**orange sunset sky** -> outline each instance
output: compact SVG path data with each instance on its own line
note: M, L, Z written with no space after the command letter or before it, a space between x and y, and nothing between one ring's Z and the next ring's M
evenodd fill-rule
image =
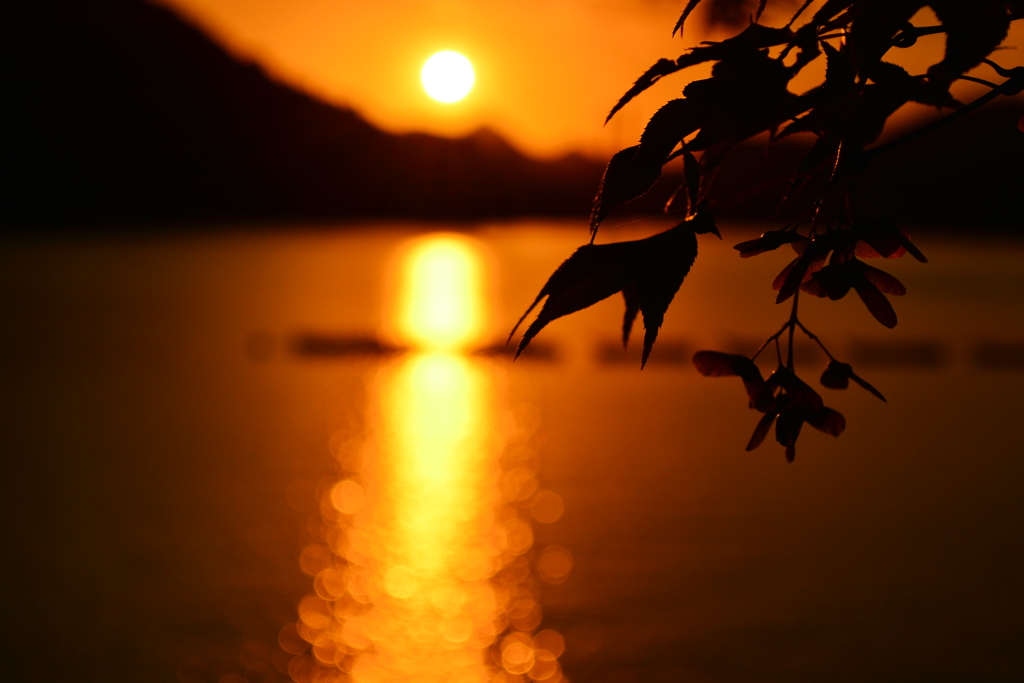
M648 117L665 101L677 96L687 81L708 76L708 67L696 67L662 81L619 113L608 126L601 126L607 111L636 78L660 57L674 58L703 39L721 39L725 34L706 29L699 7L688 24L684 40L670 34L684 0L389 0L382 2L327 0L159 0L198 24L237 56L260 63L272 76L333 103L353 108L376 125L391 132L421 131L450 136L464 135L486 125L528 153L545 157L576 151L600 157L634 143ZM456 104L442 104L428 98L419 83L419 70L428 56L443 49L464 53L474 65L478 82L469 96ZM943 36L929 36L889 57L919 74L941 57ZM773 1L761 23L784 25L792 10L792 3ZM1010 49L996 54L1004 67L1024 64L1022 50ZM984 87L960 82L953 91L962 100L974 99ZM1024 22L1014 22L1005 46L1024 46ZM914 20L919 26L937 23L927 9ZM995 75L984 65L971 73L987 79ZM814 74L809 74L792 89L811 87Z

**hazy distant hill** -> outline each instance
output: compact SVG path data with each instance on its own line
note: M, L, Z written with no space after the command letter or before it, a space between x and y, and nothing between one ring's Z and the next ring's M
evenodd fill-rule
M154 220L369 216L373 215L454 218L533 214L586 214L602 171L600 163L575 156L548 164L525 157L487 130L456 141L427 135L392 136L379 131L351 111L335 108L270 79L256 66L236 62L214 43L168 10L137 0L34 0L6 13L4 37L13 78L8 88L4 164L9 169L4 212L7 221Z
M256 65L238 63L204 35L171 12L139 0L33 0L5 10L4 37L8 79L5 118L3 218L5 224L124 223L363 217L471 219L523 215L587 215L604 165L575 155L549 164L525 157L488 130L455 141L423 134L395 136L380 132L353 112L331 106L268 78ZM1015 127L1024 107L1020 97L994 108L985 109L877 161L863 183L874 208L904 222L988 227L1020 225L1020 188L1024 186L1024 136ZM799 140L764 151L763 145L749 144L735 150L719 172L713 194L719 201L760 182L766 171L780 176L791 172L808 142ZM768 191L731 208L732 217L763 218L771 214L776 195ZM624 211L656 214L668 192L657 190Z

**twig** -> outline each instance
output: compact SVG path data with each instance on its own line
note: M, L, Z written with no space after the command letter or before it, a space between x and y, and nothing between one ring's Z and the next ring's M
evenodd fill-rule
M806 336L818 344L818 345L831 361L836 361L836 360L823 344L817 335L808 330L798 319L796 323Z
M996 98L1001 94L999 89L993 89L947 116L888 143L864 152L863 161L866 162L873 158L921 137L945 125L962 117Z
M792 371L794 363L794 337L795 327L798 322L797 314L798 310L799 290L794 293L790 319L786 324L789 329L788 346L788 358L787 367Z

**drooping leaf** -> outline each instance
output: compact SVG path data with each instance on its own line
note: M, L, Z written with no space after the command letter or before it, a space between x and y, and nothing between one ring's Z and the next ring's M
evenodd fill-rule
M702 0L689 0L680 17L677 21L673 29L672 35L674 36L678 31L681 38L682 36L683 27L686 20L692 12L701 1Z
M614 106L606 118L605 124L623 107L634 98L649 88L662 78L694 65L710 61L722 60L744 52L784 44L792 40L793 34L789 29L767 27L752 23L748 28L736 35L723 41L695 47L675 60L662 58L644 72Z
M633 200L647 192L655 183L660 174L660 168L654 169L633 162L640 145L636 145L622 150L613 155L608 164L602 177L592 210L590 224L592 233L596 233L597 228L614 206Z
M650 87L661 78L685 68L673 60L661 58L638 78L630 89L623 95L613 107L605 119L606 123L631 100Z
M759 21L766 6L768 0L759 0L759 4L756 12L754 18L754 26Z
M645 239L601 245L588 244L581 247L554 272L510 334L510 339L528 315L542 300L546 299L537 317L524 333L516 352L516 358L543 328L553 320L588 307L618 292L624 292L627 310L623 328L624 343L628 337L637 309L642 313L645 331L642 365L646 363L669 304L695 260L697 252L696 234L719 233L709 212L704 211L669 230Z
M641 137L640 144L620 151L612 157L605 171L591 214L591 229L592 235L614 207L637 198L647 192L657 180L674 147L685 137L699 128L702 122L703 110L698 104L685 99L676 99L668 102L652 116Z

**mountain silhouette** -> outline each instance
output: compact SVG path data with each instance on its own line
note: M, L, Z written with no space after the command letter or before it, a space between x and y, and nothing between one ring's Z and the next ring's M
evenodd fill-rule
M388 218L464 220L530 215L587 216L605 164L575 154L551 162L528 158L488 129L457 140L423 134L391 135L377 129L351 110L335 107L268 77L258 66L237 61L208 37L167 9L139 0L41 0L20 3L7 10L4 35L9 60L5 151L4 225L128 225L163 223L178 225L303 219ZM981 110L878 159L858 181L878 212L907 223L995 228L1017 226L1020 213L1015 201L1024 182L1024 135L1016 127L1024 108L1019 96ZM770 178L791 174L812 141L800 136L767 148L761 140L735 147L717 173L714 200L722 201ZM765 220L772 215L784 184L731 206L722 217ZM669 170L654 191L620 209L624 214L657 215L680 178Z
M586 215L603 165L576 155L548 163L526 157L487 129L457 140L423 134L387 135L352 111L335 107L272 80L256 65L241 63L169 10L137 0L42 0L18 5L8 14L5 41L16 63L8 92L9 128L5 156L9 179L6 220L13 223L116 222L378 216L457 219L515 215Z

